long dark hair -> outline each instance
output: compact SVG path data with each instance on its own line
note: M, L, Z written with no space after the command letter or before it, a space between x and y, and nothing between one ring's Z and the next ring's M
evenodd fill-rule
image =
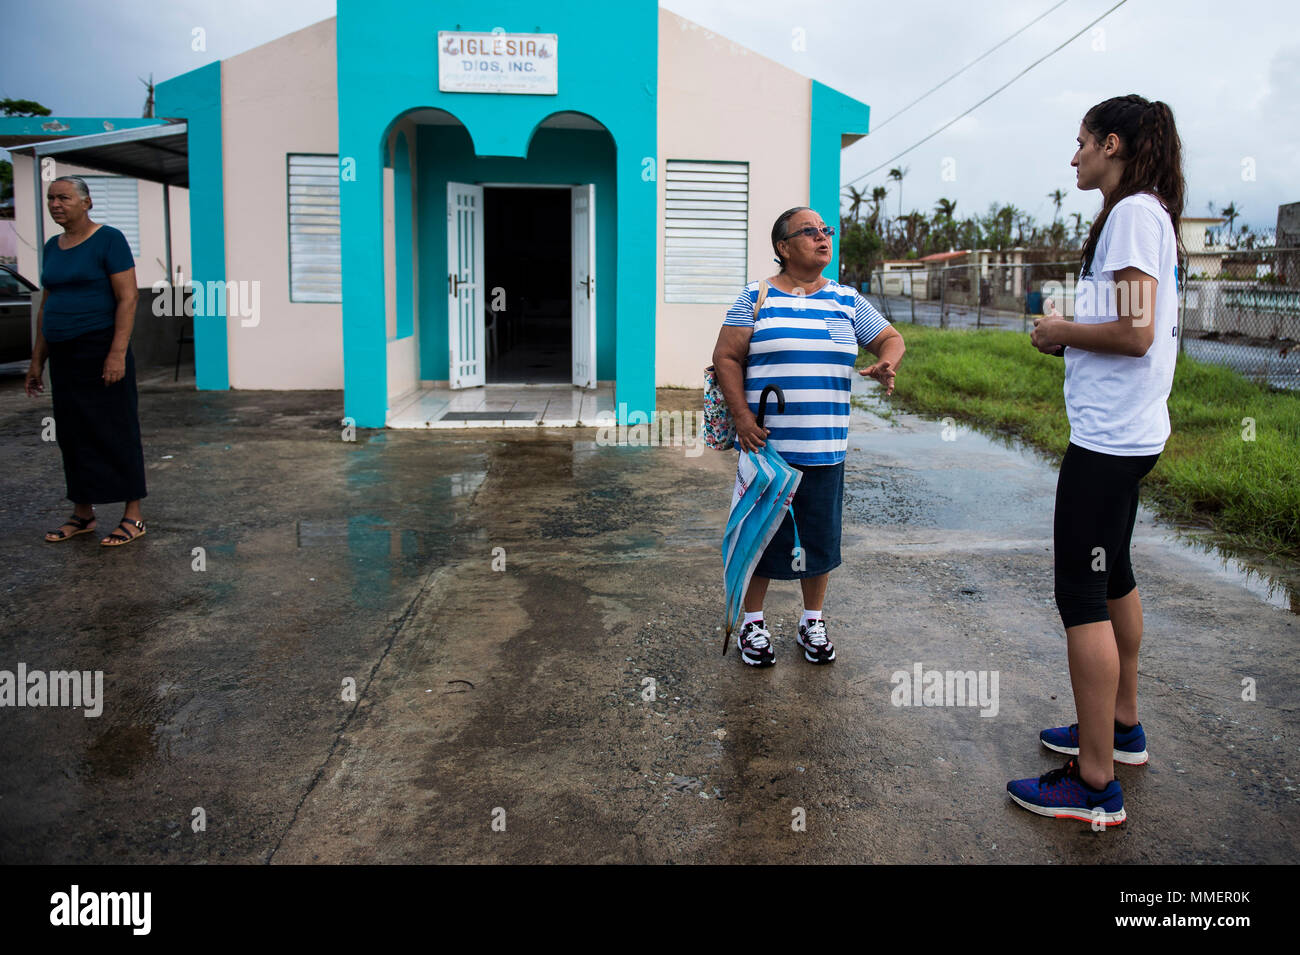
M785 238L788 222L794 215L802 211L812 211L807 207L793 207L782 213L776 220L772 228L771 237L772 246L782 273L786 271L786 261L777 249L777 243Z
M1182 148L1171 108L1162 101L1151 102L1135 93L1109 99L1092 107L1083 118L1082 124L1099 143L1114 132L1120 141L1119 158L1126 161L1117 188L1105 199L1103 208L1094 221L1082 249L1084 275L1090 272L1098 241L1111 210L1122 199L1141 192L1149 192L1155 195L1169 215L1173 226L1179 262L1186 254L1179 235L1179 224L1184 205L1186 188L1182 165Z

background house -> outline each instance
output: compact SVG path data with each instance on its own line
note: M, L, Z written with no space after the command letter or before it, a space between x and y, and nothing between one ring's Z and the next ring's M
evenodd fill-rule
M1218 237L1214 231L1227 220L1220 217L1195 217L1185 216L1179 220L1179 237L1187 253L1187 270L1189 275L1211 277L1217 277L1222 269L1223 255L1229 250L1225 245L1215 241Z

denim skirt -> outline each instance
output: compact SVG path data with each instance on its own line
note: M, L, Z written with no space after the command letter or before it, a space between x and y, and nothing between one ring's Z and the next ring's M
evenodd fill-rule
M802 478L794 498L791 510L785 517L754 571L755 576L778 580L793 580L823 575L841 564L841 534L844 476L844 462L829 466L791 466L802 472ZM794 555L796 523L802 554L801 558Z

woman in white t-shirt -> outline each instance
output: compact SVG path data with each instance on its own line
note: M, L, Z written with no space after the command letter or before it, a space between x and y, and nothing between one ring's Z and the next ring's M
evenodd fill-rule
M1072 433L1059 475L1054 517L1055 597L1065 628L1078 723L1042 731L1040 741L1049 749L1073 756L1061 770L1007 784L1017 804L1043 815L1089 821L1096 828L1119 824L1127 818L1112 762L1138 766L1147 760L1145 735L1137 714L1137 663L1143 628L1142 609L1128 555L1138 504L1138 483L1154 466L1170 433L1167 405L1177 354L1178 223L1184 203L1181 143L1168 105L1131 95L1110 99L1088 110L1080 127L1074 165L1080 190L1100 189L1104 202L1085 242L1072 322L1054 313L1036 321L1031 340L1041 352L1066 356L1065 400Z

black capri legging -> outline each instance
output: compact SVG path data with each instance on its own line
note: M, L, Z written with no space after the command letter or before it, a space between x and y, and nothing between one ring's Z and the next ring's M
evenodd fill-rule
M1110 619L1106 601L1123 598L1136 587L1129 552L1137 512L1139 482L1154 466L1160 455L1130 457L1105 454L1069 444L1059 472L1054 518L1055 594L1058 610L1066 628Z

